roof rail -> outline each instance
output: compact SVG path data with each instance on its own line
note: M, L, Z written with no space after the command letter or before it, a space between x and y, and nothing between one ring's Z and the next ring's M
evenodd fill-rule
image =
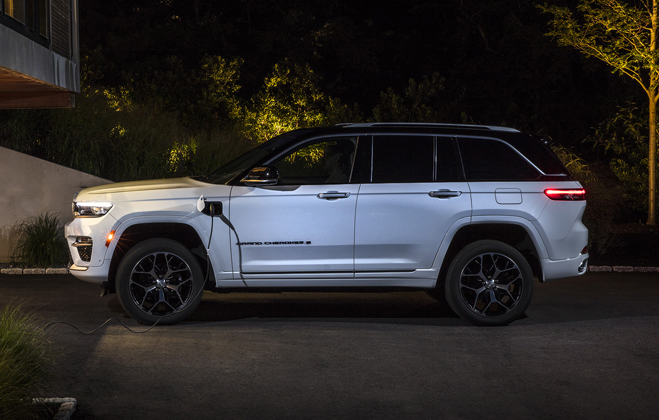
M430 127L453 128L500 131L511 132L519 132L519 130L513 128L497 126L477 125L459 124L437 123L420 123L398 122L377 122L375 123L346 123L336 124L337 126L354 128L371 127Z

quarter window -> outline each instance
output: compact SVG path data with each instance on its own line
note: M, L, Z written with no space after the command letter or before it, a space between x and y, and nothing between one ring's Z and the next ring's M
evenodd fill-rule
M539 178L541 174L525 159L518 153L508 145L500 141L487 139L473 138L459 138L459 146L465 172L466 180L471 181L519 180L535 180Z

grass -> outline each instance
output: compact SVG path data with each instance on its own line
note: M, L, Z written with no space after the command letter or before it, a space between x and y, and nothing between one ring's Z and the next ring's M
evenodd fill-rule
M45 407L36 407L31 400L48 385L50 368L52 361L49 351L49 344L44 336L44 332L36 326L34 317L23 312L20 304L8 303L0 313L0 419L26 420L39 418Z
M39 267L45 267L66 266L69 260L68 248L61 223L56 215L48 212L20 222L14 226L11 253L13 262L17 264Z

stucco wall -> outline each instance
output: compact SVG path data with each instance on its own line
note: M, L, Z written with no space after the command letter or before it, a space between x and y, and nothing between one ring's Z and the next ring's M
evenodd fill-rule
M17 222L44 212L57 213L62 221L67 222L72 220L71 203L74 194L82 188L109 183L110 181L52 163L4 148L0 147L0 262L7 262L9 258L9 244L12 226Z

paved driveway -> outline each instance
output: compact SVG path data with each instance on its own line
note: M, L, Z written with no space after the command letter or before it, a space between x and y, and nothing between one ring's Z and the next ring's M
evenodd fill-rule
M52 396L78 398L79 410L73 419L486 419L518 418L653 419L659 410L659 274L636 273L592 273L583 277L538 284L527 317L507 327L485 328L471 327L420 292L372 294L305 293L205 295L193 319L175 326L158 327L145 334L133 334L114 321L93 335L83 335L63 324L48 331L58 355L56 369L57 377ZM118 317L137 330L145 329L123 314L115 295L99 298L100 289L67 276L0 276L0 306L14 298L29 299L26 305L46 321L65 320L85 330L93 329L110 317Z

